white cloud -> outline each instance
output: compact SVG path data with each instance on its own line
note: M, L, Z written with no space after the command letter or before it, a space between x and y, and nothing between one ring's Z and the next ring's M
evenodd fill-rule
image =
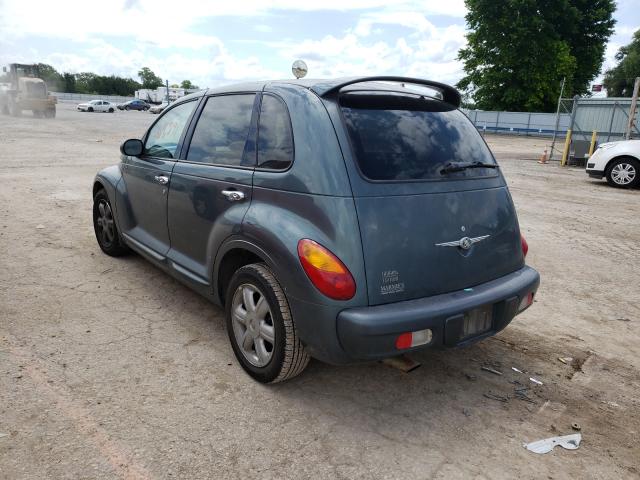
M63 71L92 71L102 74L116 74L136 77L140 66L148 66L161 76L177 82L187 78L203 86L251 79L288 77L290 62L300 57L309 64L311 77L325 77L362 74L388 74L418 76L454 83L462 77L462 65L456 59L459 49L465 45L464 0L325 0L321 2L302 2L298 0L245 0L236 2L184 0L119 0L105 3L94 0L61 0L44 8L36 7L29 0L0 0L0 63L12 61L44 61ZM354 19L346 31L328 23L319 34L318 24L307 35L290 39L282 38L270 22L270 18L291 13L325 11L329 10L344 12ZM620 46L629 42L640 21L635 6L638 0L618 0L619 21L606 53L605 69L615 64L614 56ZM221 16L246 17L246 25L232 42L217 32L203 33L202 24L212 17ZM68 41L68 47L54 53L43 47L38 52L36 38L41 46L44 39ZM246 48L251 42L260 48L260 56ZM117 46L109 44L105 39L114 39ZM265 47L272 47L266 55Z

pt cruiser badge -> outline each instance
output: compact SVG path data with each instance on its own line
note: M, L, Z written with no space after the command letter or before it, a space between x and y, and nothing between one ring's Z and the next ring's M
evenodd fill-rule
M459 240L454 241L435 244L435 246L448 247L459 247L465 250L469 250L473 244L477 243L490 237L490 235L484 235L486 236L473 237L475 238L464 237Z

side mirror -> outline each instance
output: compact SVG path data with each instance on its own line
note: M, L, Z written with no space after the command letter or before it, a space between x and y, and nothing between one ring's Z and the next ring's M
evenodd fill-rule
M123 155L138 157L143 154L143 144L141 140L137 139L129 139L124 142L120 145L120 150Z

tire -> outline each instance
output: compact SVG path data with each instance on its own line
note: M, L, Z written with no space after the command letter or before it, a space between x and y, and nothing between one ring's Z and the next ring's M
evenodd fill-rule
M117 257L127 254L130 250L123 242L119 234L109 199L105 191L101 188L94 197L93 208L93 218L94 230L98 244L103 252L110 256ZM105 228L105 222L107 222L107 227Z
M618 188L632 188L640 185L640 162L632 157L623 157L613 161L607 166L606 173L607 182L612 186Z
M11 116L17 117L21 116L22 112L22 111L15 103L11 103L9 106Z
M110 113L114 113L114 109L113 108L109 108L108 112Z
M123 108L127 111L131 110L130 109L130 108L131 107L127 106Z
M300 374L309 363L310 357L298 336L285 294L272 272L264 263L245 265L235 272L227 288L226 303L226 327L233 350L238 361L245 371L256 380L262 383L278 383L292 378ZM242 339L247 337L246 347L242 345Z
M92 112L95 110L91 107L89 107L88 110L88 112Z

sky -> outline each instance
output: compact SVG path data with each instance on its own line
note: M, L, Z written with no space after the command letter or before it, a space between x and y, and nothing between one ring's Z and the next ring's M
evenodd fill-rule
M174 84L188 79L203 88L255 79L292 78L291 65L294 60L303 59L309 67L309 77L320 78L359 75L403 75L454 83L463 77L462 65L456 58L458 50L465 45L464 0L228 0L224 1L166 0L60 0L53 2L18 0L0 0L0 64L42 62L54 66L57 70L75 73L87 71L105 75L113 74L137 78L138 69L146 65L162 78ZM619 0L615 16L617 24L608 45L603 70L615 64L614 56L619 47L630 42L633 32L640 28L640 0Z

